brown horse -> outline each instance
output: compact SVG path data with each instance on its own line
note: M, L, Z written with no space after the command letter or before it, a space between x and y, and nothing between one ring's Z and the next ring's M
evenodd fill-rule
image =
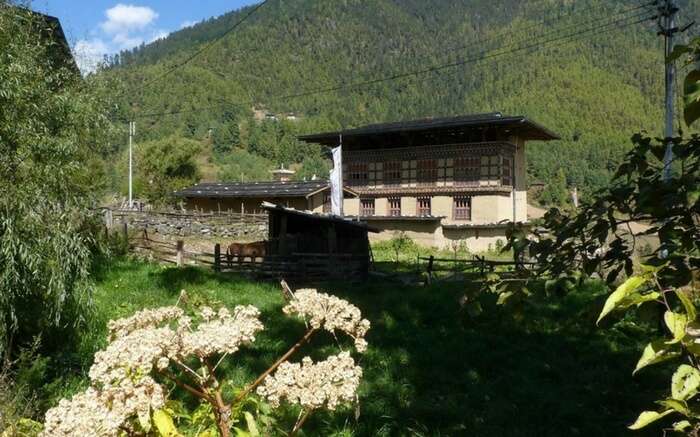
M242 263L245 257L250 257L252 263L255 263L257 257L264 257L266 252L266 241L257 241L259 242L247 243L232 243L228 246L226 254L227 254L227 260L230 267L232 265L233 257L235 256L238 263Z

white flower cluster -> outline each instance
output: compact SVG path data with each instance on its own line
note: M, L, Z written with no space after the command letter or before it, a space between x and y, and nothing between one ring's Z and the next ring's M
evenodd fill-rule
M196 331L186 333L182 336L181 355L209 356L218 353L226 353L231 354L236 352L241 344L248 344L255 341L255 333L264 327L258 319L260 313L258 309L252 306L239 306L234 309L233 315L228 309L222 307L217 313L205 306L201 311L203 318L208 321L199 324Z
M370 327L370 321L361 318L361 313L359 309L345 300L323 293L319 293L314 289L300 289L295 292L292 300L283 309L285 314L295 313L308 320L311 326L318 329L322 328L332 333L339 329L355 339L355 348L360 352L366 351L367 343L364 338Z
M255 333L264 327L258 319L259 311L253 306L237 306L232 313L224 308L216 312L206 306L201 312L204 321L193 330L191 320L177 306L141 311L131 317L109 322L111 342L106 349L97 353L89 374L93 385L85 392L74 396L70 401L64 400L47 412L45 426L42 436L117 436L120 428L130 418L137 416L143 424L150 422L150 412L163 406L165 401L163 389L151 376L154 370L165 370L173 359L180 364L194 355L202 358L221 353L235 353L241 345L253 342ZM171 327L174 321L178 326Z
M161 325L163 322L175 320L183 315L183 310L177 307L172 306L153 309L148 309L137 312L133 316L108 322L109 336L110 340L125 336L138 329L144 329Z
M274 374L266 377L262 385L258 387L257 393L267 399L273 407L279 406L281 400L300 405L307 409L316 409L324 406L333 411L339 403L355 401L357 397L356 392L362 376L362 367L356 366L353 359L347 351L335 356L330 356L327 360L315 363L308 357L304 357L301 364L285 362L281 364Z

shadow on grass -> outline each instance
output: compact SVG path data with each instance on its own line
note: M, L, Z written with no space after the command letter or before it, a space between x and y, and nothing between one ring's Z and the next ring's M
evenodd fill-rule
M372 279L365 284L333 283L320 286L321 291L331 292L357 305L373 325L368 335L370 347L365 355L356 355L365 372L360 394L359 421L355 421L356 410L342 409L334 413L314 413L305 429L307 435L329 435L348 428L356 436L435 435L458 436L626 436L626 428L641 410L654 408L653 400L660 398L669 383L669 373L653 368L634 378L630 374L650 333L624 324L606 329L596 329L594 322L600 307L602 290L585 289L561 298L529 301L520 319L487 301L483 315L471 320L460 309L458 302L465 285L440 283L429 287L410 287L387 280ZM213 293L210 297L231 307L237 304L258 305L265 328L254 344L222 363L222 371L240 388L263 371L302 336L305 329L303 323L281 313L284 302L276 284L253 282L243 277L196 268L171 269L137 267L142 273L134 273L134 264L115 265L111 278L131 277L156 284L171 305L181 288L196 293ZM337 350L333 337L321 334L291 358L299 362L306 354L320 360ZM659 435L659 427L642 434L633 435ZM292 410L284 410L293 423ZM346 348L352 343L339 337Z
M599 330L594 327L595 314L599 309L595 294L574 293L555 304L536 302L526 308L522 321L517 321L492 303L481 318L470 320L459 310L460 287L440 285L427 288L397 287L378 283L359 288L335 284L327 288L357 304L373 325L368 337L370 349L361 360L365 372L361 395L361 418L354 427L357 435L400 435L547 436L578 435L585 436L624 435L640 411L654 407L653 401L668 384L668 376L653 369L641 378L633 379L631 373L642 349L644 337L616 330ZM339 429L348 417L317 417L314 426ZM658 427L648 435L659 435Z

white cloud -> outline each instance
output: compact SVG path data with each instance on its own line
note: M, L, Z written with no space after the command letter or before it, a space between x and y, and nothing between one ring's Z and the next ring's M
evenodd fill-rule
M90 40L78 40L73 48L73 52L78 66L83 74L93 73L103 62L104 55L110 52L110 50L107 44L99 38L97 38Z
M180 25L180 29L184 29L185 28L190 27L198 23L198 21L194 21L188 20L189 21L185 21Z
M142 6L126 5L120 3L104 12L108 20L100 24L103 31L109 34L124 34L136 30L141 30L145 28L158 18L158 14L152 9L148 7Z
M127 33L120 33L115 35L112 39L112 43L119 49L129 49L133 47L137 46L144 42L144 38L140 36L132 36Z

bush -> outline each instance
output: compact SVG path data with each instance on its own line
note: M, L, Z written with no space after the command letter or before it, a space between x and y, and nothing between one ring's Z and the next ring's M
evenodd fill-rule
M358 308L339 298L308 289L295 292L285 288L289 301L283 310L285 314L296 314L307 323L306 332L296 343L253 382L237 389L234 381L220 379L222 363L241 348L252 344L263 327L256 306L237 306L232 312L223 306L216 311L204 305L195 310L188 305L189 298L183 291L176 306L139 311L132 316L109 322L109 345L95 355L95 361L90 370L91 386L47 412L43 436L65 436L84 435L113 436L126 431L128 435L141 435L157 429L159 435L181 435L179 430L196 431L197 435L219 435L229 437L234 430L236 435L270 435L280 430L271 412L283 402L301 408L290 434L295 434L314 411L321 409L335 410L338 405L356 402L362 370L347 351L315 363L307 356L299 364L287 361L298 349L323 330L335 337L337 332L343 332L353 339L356 352L365 352L367 344L364 338L370 322L363 318Z

